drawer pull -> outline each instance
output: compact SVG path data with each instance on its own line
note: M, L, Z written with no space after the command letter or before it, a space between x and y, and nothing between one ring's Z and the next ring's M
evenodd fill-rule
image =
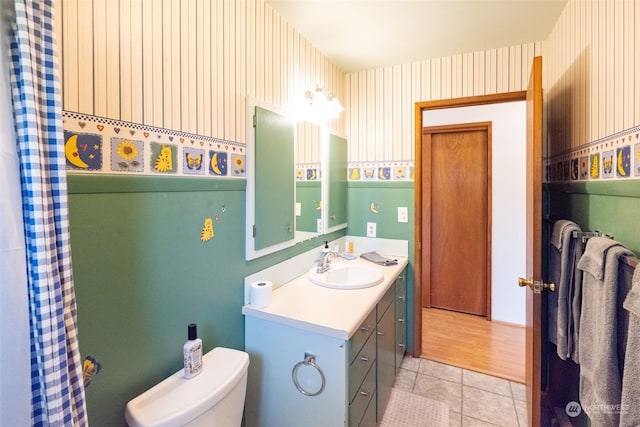
M405 319L403 318L398 318L397 322L398 321L400 323L404 323L405 321Z
M405 346L405 344L403 343L399 343L398 346L400 348L404 348Z
M361 356L360 359L360 361L364 362L362 363L367 363L369 362L369 358L364 356Z
M362 396L368 397L370 394L369 392L365 391L361 391L358 393Z
M405 297L401 295L401 296L396 297L398 298L398 300L403 301L405 300Z
M360 331L365 332L369 332L369 327L365 325L362 325L359 329Z
M377 334L379 336L384 336L385 334L385 332L383 331L378 331Z

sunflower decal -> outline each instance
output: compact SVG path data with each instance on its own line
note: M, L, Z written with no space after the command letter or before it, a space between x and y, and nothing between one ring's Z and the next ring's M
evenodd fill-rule
M136 145L132 142L128 140L123 140L118 144L117 149L117 154L125 160L135 160L138 156L138 149Z
M245 174L245 164L244 166L245 161L244 156L240 155L234 155L232 161L232 171L234 175L240 176L244 176Z

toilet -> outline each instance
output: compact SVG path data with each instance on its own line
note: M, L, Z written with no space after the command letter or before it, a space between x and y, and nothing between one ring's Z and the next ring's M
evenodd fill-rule
M170 427L180 426L237 427L241 425L246 391L249 357L246 352L226 348L218 347L203 355L203 371L192 379L185 379L182 369L128 402L125 412L125 419L130 427Z

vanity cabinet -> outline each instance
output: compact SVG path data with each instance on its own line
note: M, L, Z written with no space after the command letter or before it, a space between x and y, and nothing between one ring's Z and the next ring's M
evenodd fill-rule
M393 304L395 297L395 283L389 289L380 304L378 304L377 345L377 418L381 419L388 400L390 395L395 376L395 305Z
M399 275L395 282L396 299L395 304L396 311L395 316L395 323L396 327L395 338L395 372L397 373L406 351L407 335L407 299L406 270Z
M245 349L250 355L249 373L245 412L246 427L292 426L319 427L375 427L381 420L404 349L400 353L398 344L404 345L406 334L398 321L399 315L406 312L406 302L404 296L404 272L398 267L384 269L389 275L382 295L378 294L357 317L365 319L343 331L306 321L301 323L291 317L271 314L275 311L287 310L298 319L311 313L330 313L329 319L340 317L356 310L360 296L375 294L376 289L345 291L345 301L336 302L336 292L296 281L286 285L292 286L280 302L272 301L272 308L265 311L242 308L245 315ZM311 299L316 303L298 310ZM304 363L312 355L312 365ZM325 291L327 295L326 303L322 296Z

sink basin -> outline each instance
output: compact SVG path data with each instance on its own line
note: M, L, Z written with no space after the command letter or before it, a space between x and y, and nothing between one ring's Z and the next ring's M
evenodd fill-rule
M363 265L357 264L344 264L332 265L330 269L324 273L317 273L315 267L308 272L308 277L314 284L328 288L339 289L358 289L372 287L382 282L383 278L383 274L377 269Z

